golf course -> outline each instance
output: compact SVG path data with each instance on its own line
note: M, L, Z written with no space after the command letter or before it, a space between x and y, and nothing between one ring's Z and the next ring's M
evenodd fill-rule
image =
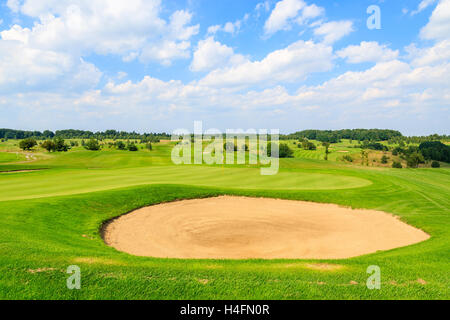
M292 157L280 159L279 173L271 176L260 175L260 165L174 165L170 157L174 142L164 141L154 142L149 150L137 141L137 151L120 150L105 143L99 151L91 151L77 144L66 152L48 152L39 145L29 150L19 149L19 140L11 139L0 142L0 299L232 299L298 300L309 299L450 299L450 165L442 161L439 169L424 165L417 168L393 168L380 162L381 152L372 152L366 166L358 162L362 150L347 141L332 143L324 161L325 149L319 144L317 150L305 150L297 146L297 140L283 141L294 151ZM273 259L251 255L247 258L230 255L186 258L182 253L171 257L157 257L127 253L105 243L104 231L114 219L142 208L191 200L223 199L268 199L296 200L306 204L334 206L363 215L365 210L382 213L423 236L412 244L384 250L372 250L365 254L349 254L347 258L297 258L274 255ZM66 285L68 266L79 266L81 274L81 290L69 290ZM369 290L366 284L368 266L378 266L381 271L381 289ZM388 234L374 229L372 242L382 241ZM361 246L358 238L346 239L345 247L351 248ZM178 225L187 218L182 215L173 222ZM353 156L352 161L345 161L344 155ZM237 229L234 236L246 236ZM251 238L261 242L264 237ZM272 237L282 237L282 231ZM287 225L293 219L288 215Z

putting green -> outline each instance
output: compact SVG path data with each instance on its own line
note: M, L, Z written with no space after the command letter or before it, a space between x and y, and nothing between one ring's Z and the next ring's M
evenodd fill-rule
M262 176L259 169L253 168L232 168L184 166L163 166L161 167L149 167L114 169L54 169L31 172L20 172L12 174L0 173L2 180L0 187L0 201L37 198L75 194L148 184L186 184L198 186L263 190L263 189L282 190L331 190L357 188L370 185L371 181L358 177L335 174L318 173L303 171L281 171L275 176Z

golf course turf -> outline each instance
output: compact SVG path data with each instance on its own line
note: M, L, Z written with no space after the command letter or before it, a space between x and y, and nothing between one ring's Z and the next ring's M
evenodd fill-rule
M0 299L450 299L450 172L449 168L433 169L396 169L353 166L313 159L281 159L279 175L262 177L256 166L174 166L170 159L170 145L160 144L150 152L106 151L92 152L81 149L59 154L45 154L28 163L0 163L0 171L42 169L46 170L0 174ZM432 236L429 240L410 246L348 259L332 260L197 260L139 257L117 251L104 243L100 233L104 222L145 206L178 200L214 197L220 195L262 197L330 203L361 209L371 209L388 212ZM66 286L67 268L75 264L81 268L81 290L68 290ZM381 290L370 290L366 287L367 267L377 265L381 270Z

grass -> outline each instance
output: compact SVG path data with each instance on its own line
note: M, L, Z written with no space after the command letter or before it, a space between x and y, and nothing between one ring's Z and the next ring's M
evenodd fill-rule
M0 164L0 171L46 168L37 172L0 173L0 299L450 299L450 271L450 169L410 169L368 168L303 157L298 153L294 159L282 159L280 173L272 177L260 177L258 168L250 166L173 166L170 161L170 144L154 144L154 151L141 150L135 153L124 151L106 150L99 152L90 152L77 148L67 153L50 154L36 153L36 161L9 158ZM430 240L411 246L350 259L325 261L297 260L187 260L135 257L106 246L100 237L99 229L104 221L143 206L174 200L216 196L224 194L282 198L339 204L352 207L382 210L397 215L404 221L422 229L432 236ZM71 265L80 265L82 276L82 290L66 289L66 268ZM371 264L381 267L382 290L367 290L365 283L368 277L366 270ZM0 146L0 150L14 151L13 141Z

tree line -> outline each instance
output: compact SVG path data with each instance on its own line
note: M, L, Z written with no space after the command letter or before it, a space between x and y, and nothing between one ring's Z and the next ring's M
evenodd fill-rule
M286 135L281 138L286 139L292 139L301 140L305 139L312 140L316 140L322 142L335 143L340 142L341 139L345 139L361 141L386 141L394 138L403 137L402 133L398 131L386 129L345 129L341 130L305 130L297 132L292 134Z
M137 139L148 142L158 142L165 139L170 139L171 135L164 133L144 133L142 134L134 132L119 131L113 130L108 130L101 132L94 132L90 131L69 129L67 130L58 130L54 132L48 130L42 131L29 131L9 129L0 129L0 139L20 139L33 138L37 140L43 140L56 138L69 139L92 139L103 140L107 139L120 140Z

